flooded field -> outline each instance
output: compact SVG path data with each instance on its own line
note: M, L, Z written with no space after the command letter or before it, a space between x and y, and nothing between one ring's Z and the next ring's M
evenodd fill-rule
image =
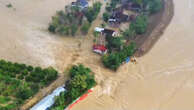
M193 49L194 45L194 33L193 29L194 25L194 12L193 14L194 6L194 1L190 0L182 1L184 0L174 0L175 10L175 14L172 21L160 39L148 54L138 59L138 64L135 65L130 63L121 67L116 73L103 68L99 56L91 52L91 46L93 41L91 32L88 36L77 36L77 38L67 37L62 37L50 34L47 32L47 28L52 16L55 14L56 10L64 9L65 5L70 3L73 0L0 0L0 58L34 65L47 66L55 66L59 71L63 72L65 68L72 64L82 63L91 68L96 74L96 79L99 85L95 88L95 92L91 94L88 98L75 106L72 110L193 110L194 108L194 62L194 53ZM93 26L100 25L99 20L95 21ZM10 3L12 4L11 9L5 6Z

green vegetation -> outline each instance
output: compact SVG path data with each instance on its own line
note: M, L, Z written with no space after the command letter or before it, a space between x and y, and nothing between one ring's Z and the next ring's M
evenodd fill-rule
M133 29L134 29L135 33L140 34L141 34L145 33L148 25L148 21L147 16L143 15L140 15L139 17L138 15L135 21L131 23L130 28Z
M100 2L97 2L93 4L93 7L89 7L85 13L85 15L88 21L91 23L95 20L99 13L102 5Z
M148 12L152 14L156 13L161 10L162 6L162 1L160 0L144 0L144 4L147 9Z
M104 12L103 15L103 20L106 22L108 22L108 20L110 17L111 16L110 13L106 12Z
M133 3L138 3L136 4L142 5L144 0L132 0Z
M122 37L118 37L106 36L107 45L106 46L109 50L109 52L116 51L120 51L123 45L124 45L122 41Z
M80 29L83 34L87 34L88 31L90 27L93 20L95 20L99 12L100 12L101 4L100 2L95 2L92 7L88 7L88 9L84 10L81 9L81 8L74 6L67 6L65 11L61 11L63 10L57 12L56 16L54 16L52 17L52 21L49 26L48 29L49 31L53 33L57 33L61 35L70 35L74 36L77 32ZM84 19L85 18L87 19Z
M135 29L131 26L129 26L129 28L125 30L122 34L125 39L129 40L133 39L136 35L136 33Z
M82 25L83 17L80 13L81 13L80 9L77 7L71 7L70 9L66 9L67 14L63 11L61 11L57 12L56 16L53 16L52 18L52 22L49 26L48 30L53 33L58 33L62 35L75 35L76 31L77 33L78 27L78 25L79 27L81 23Z
M81 28L81 32L84 34L87 34L90 28L91 24L89 22L85 22L82 26Z
M144 7L144 10L148 11L151 15L152 14L156 13L161 10L162 6L162 0L132 0L132 2L136 3Z
M0 60L0 110L17 110L22 103L27 99L28 99L38 92L40 87L41 88L44 87L51 83L51 82L57 78L58 72L54 69L50 67L45 69L39 68L41 67L36 67L28 66L24 64L20 64L16 63L8 62L4 60Z
M139 35L143 34L146 32L148 25L148 15L156 13L161 10L162 6L162 1L160 0L128 0L135 4L141 5L140 6L140 11L136 12L138 11L134 12L138 15L135 19L136 20L132 20L130 26L125 30L122 33L121 37L116 37L106 36L106 40L107 42L106 47L108 48L109 52L109 54L103 56L102 61L105 67L109 68L113 70L117 70L117 69L126 59L128 57L133 55L135 51L135 45L136 44L132 43L128 46L127 46L122 42L123 40L124 39L128 41L133 41L136 36ZM118 8L119 4L121 5L121 0L111 0L111 2L107 4L106 8L106 12L103 13L103 19L106 23L110 17L112 12L117 8Z
M107 4L106 9L107 13L108 12L114 11L112 10L115 9L117 5L122 1L120 0L111 0L110 4Z
M11 8L13 7L11 3L10 3L6 5L6 7Z
M132 43L128 46L126 46L119 52L112 53L108 55L104 55L102 58L102 59L104 66L108 68L116 71L121 64L126 60L126 58L133 55L135 51L135 43Z
M87 68L82 65L77 65L79 66L73 66L70 70L69 72L70 76L70 80L66 82L66 91L61 93L59 97L58 95L55 100L55 103L53 107L51 107L51 110L64 110L64 108L65 108L75 100L86 92L94 86L96 85L96 83L94 79L94 75L91 75L92 71L88 68Z

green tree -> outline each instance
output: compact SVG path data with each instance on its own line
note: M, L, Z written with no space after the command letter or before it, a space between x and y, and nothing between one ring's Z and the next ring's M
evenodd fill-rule
M136 33L134 29L130 26L128 29L127 29L122 33L123 37L128 38L126 39L131 39L135 37L136 35Z
M70 80L66 82L66 91L62 92L60 95L55 98L55 102L53 107L51 107L51 110L59 110L63 109L71 103L76 99L82 95L89 89L95 85L96 83L94 79L94 76L90 74L91 72L91 70L89 68L85 67L84 66L80 64L81 65L74 65L69 71L71 80L70 78Z
M78 28L74 23L71 27L71 34L73 37L76 33L78 29Z
M17 91L16 93L16 97L19 98L24 99L22 100L28 99L31 95L32 97L32 91L26 87L22 87L20 86Z
M133 2L138 4L141 5L143 4L143 0L132 0Z
M137 17L135 21L131 23L131 28L133 28L137 34L141 34L145 33L147 28L148 24L147 16L141 15Z
M107 55L103 56L102 60L104 65L104 66L109 68L113 70L117 70L118 66L119 67L121 63L119 56L119 54L115 53L111 53L110 55L106 56Z
M110 17L110 14L107 12L103 13L103 19L106 23L109 19Z
M111 51L114 49L118 51L120 51L121 47L123 46L122 37L117 37L107 36L106 39L108 43L107 44L108 49Z
M100 2L97 2L93 4L93 7L89 7L85 13L85 15L88 21L91 23L95 20L99 13L102 5Z
M87 34L90 28L91 24L88 22L86 22L82 25L81 30L83 34Z
M145 3L148 8L148 11L152 14L153 14L161 10L162 6L162 1L160 0L146 0L148 1L145 0Z

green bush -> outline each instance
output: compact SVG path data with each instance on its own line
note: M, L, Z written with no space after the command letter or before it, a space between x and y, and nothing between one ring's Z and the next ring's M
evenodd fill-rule
M56 27L52 24L50 24L48 30L53 33L55 33Z
M148 11L152 14L156 13L161 10L162 6L162 1L160 0L146 0L144 1L146 6L148 7Z
M123 37L129 40L134 38L136 35L135 29L131 26L122 33Z
M148 21L147 16L141 15L137 17L135 21L130 24L132 25L130 25L132 29L134 29L137 34L141 34L145 33L148 25Z
M99 13L102 5L100 2L97 2L93 4L93 7L89 7L85 13L85 15L88 21L91 23L95 20Z
M51 67L44 69L40 68L42 67L37 67L33 68L32 66L28 66L24 64L21 64L9 62L4 60L0 60L0 106L3 102L6 106L0 107L0 110L15 110L27 99L37 93L40 87L43 87L49 84L54 80L57 78L58 73L55 69ZM10 100L6 99L5 98L10 98L8 97L12 98ZM45 82L43 85L42 82ZM4 98L1 97L6 97Z
M112 52L112 50L115 50L120 51L121 47L123 46L122 37L118 37L106 36L106 41L108 42L107 45L106 45L110 52Z
M87 34L90 28L91 24L87 22L86 22L82 25L81 30L83 34Z
M102 59L104 66L113 70L118 70L116 69L120 66L121 62L119 56L119 54L117 53L112 54L114 53L111 53L111 54L107 56L108 55L103 56Z
M111 15L107 12L106 12L104 13L103 14L103 19L106 23L108 21Z
M133 0L131 1L140 5L143 5L143 1L145 0Z
M84 65L80 65L76 66L76 65L69 70L70 76L71 77L69 81L67 81L66 86L66 91L61 93L59 97L58 95L55 99L55 102L53 106L52 108L51 106L51 110L61 110L68 106L70 104L76 99L82 95L89 89L93 87L96 83L94 79L94 75L91 75L91 71L90 69L83 66Z
M71 35L74 36L78 29L78 27L74 24L70 27L71 29Z
M25 100L32 96L32 91L29 89L25 87L19 87L16 93L16 97L21 99L24 100Z
M128 46L124 47L124 49L119 52L108 54L110 55L105 55L102 57L102 61L105 67L109 68L116 71L121 64L125 61L127 57L129 57L133 55L135 51L135 43L132 43Z
M57 16L52 17L52 21L49 25L48 30L53 33L58 33L62 35L70 35L74 36L78 30L79 29L85 34L87 33L90 27L90 23L94 21L95 20L97 16L100 11L101 5L103 5L99 2L95 2L92 7L90 7L87 9L83 11L78 7L74 7L68 6L65 11L58 11L56 15ZM83 24L84 19L82 18L86 17L89 23L85 23Z

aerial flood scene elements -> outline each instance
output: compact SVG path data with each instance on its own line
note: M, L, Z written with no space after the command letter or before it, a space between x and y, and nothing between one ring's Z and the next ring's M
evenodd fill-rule
M194 0L0 0L0 99L0 110L194 110L194 11Z

